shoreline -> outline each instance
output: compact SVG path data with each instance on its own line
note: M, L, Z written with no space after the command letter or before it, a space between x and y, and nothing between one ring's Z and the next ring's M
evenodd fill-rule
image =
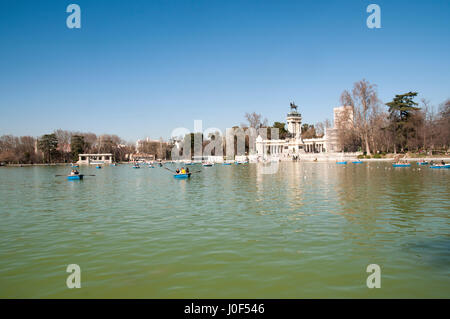
M310 158L304 159L300 158L297 162L305 162L312 163L325 162L348 161L376 162L394 162L394 157L382 158L359 159L357 158L338 158L334 157L326 158L321 158L318 155L317 160ZM0 167L16 167L51 166L66 166L71 167L71 163L52 163L50 164L36 163L34 164L8 164L0 165ZM434 157L421 157L405 158L401 158L402 161L411 162L416 162L424 160L431 161L442 161L450 160L450 156L438 156ZM281 159L281 162L296 162L291 159ZM123 165L132 164L132 162L119 162L118 165ZM169 160L161 162L164 164L174 162L172 161ZM78 164L81 166L95 166L96 164L87 165L85 164ZM108 166L111 164L105 164ZM256 161L252 163L257 163ZM182 163L182 161L179 162Z
M311 160L312 159L302 160L300 158L299 162L326 162L347 161L352 161L373 162L393 162L395 158L372 158L368 159L348 158L329 158L323 159L317 158L317 161ZM448 157L431 157L409 158L404 158L406 159L401 158L402 161L411 162L416 162L424 160L429 161L433 160L434 161L450 160L450 156L446 156Z

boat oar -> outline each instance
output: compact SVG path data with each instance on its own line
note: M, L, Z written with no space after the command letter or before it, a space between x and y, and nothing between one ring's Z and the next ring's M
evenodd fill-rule
M163 168L173 173L177 173L176 172L171 170L164 166L163 167Z
M173 173L178 174L180 174L175 171L173 171L169 169L168 168L163 166L163 168ZM193 172L188 172L191 173L199 173L202 171L195 171Z
M55 177L59 177L62 176L66 177L67 176L71 176L71 175L55 175ZM88 176L97 176L95 175L87 175L81 174L79 175ZM76 176L77 175L73 175L72 176Z

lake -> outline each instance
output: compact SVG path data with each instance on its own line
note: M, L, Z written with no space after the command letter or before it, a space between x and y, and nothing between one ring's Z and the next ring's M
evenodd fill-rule
M96 174L81 181L70 181L54 175L70 173L69 166L0 167L0 298L450 298L450 169L435 170L414 164L409 168L392 168L391 164L373 162L360 164L310 163L281 162L275 174L261 175L261 164L204 167L189 166L194 175L188 180L175 180L169 171L158 167L135 169L128 165L98 169L94 167L80 167L82 174ZM366 285L368 264L378 264L381 268L381 289L369 289ZM81 269L81 289L67 289L68 264L78 264Z

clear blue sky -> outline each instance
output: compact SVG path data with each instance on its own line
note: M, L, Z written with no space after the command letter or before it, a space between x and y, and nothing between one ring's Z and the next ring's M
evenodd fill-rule
M377 85L380 98L387 103L396 94L413 90L436 105L450 97L450 1L376 0L371 1L203 0L104 0L40 1L0 0L0 134L29 135L37 136L58 129L89 131L99 134L112 133L131 141L141 137L167 138L175 127L193 128L194 119L202 119L205 127L227 128L244 122L244 113L255 111L272 121L284 121L291 100L299 104L304 122L313 123L332 117L332 107L337 106L341 92L352 87L354 82L363 78ZM82 28L78 30L66 28L66 6L71 3L79 4L82 12ZM368 29L366 25L366 8L371 2L381 6L382 29Z

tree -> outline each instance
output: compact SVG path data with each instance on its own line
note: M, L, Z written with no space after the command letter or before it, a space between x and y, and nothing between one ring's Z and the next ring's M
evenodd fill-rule
M249 123L249 127L258 129L262 127L266 127L268 126L268 122L267 119L262 120L262 115L254 112L252 113L245 113L245 117L248 123Z
M416 129L411 123L412 117L419 108L415 106L419 104L412 100L417 96L418 92L409 92L404 94L396 95L391 102L387 103L389 115L390 125L390 129L394 139L394 153L396 153L396 147L399 145L402 151L407 147L408 139L413 133L415 135Z
M72 159L73 161L77 161L78 159L78 155L84 153L85 151L86 145L84 140L84 136L77 135L73 135L71 138L71 149Z
M28 136L23 136L19 138L19 142L16 148L16 153L18 158L20 162L27 163L33 163L37 161L37 157L35 153L35 143L36 139L34 137Z
M58 144L58 140L55 134L53 133L51 134L47 134L42 136L39 140L38 144L38 148L43 152L44 156L44 161L49 162L51 162L54 157L57 153Z
M114 136L113 136L105 134L103 135L101 135L98 139L98 152L101 153L113 153L113 151L116 145L117 145L117 140L115 143L114 138Z
M301 130L301 134L302 138L307 139L312 138L316 138L317 136L316 131L314 125L310 125L306 123L304 125L303 123Z
M280 139L285 139L286 137L288 132L285 128L285 123L279 122L274 122L273 127L274 128L278 129L279 140ZM270 131L269 129L268 134L270 134L271 130Z
M367 154L371 155L369 142L370 143L371 138L370 131L370 122L374 112L374 108L380 103L376 91L376 87L364 79L355 83L352 92L352 97L346 90L341 97L341 101L346 104L343 106L352 106L354 110L354 121L355 127L363 143Z
M439 112L439 116L437 120L437 125L439 140L439 142L442 146L443 150L447 150L450 145L450 99L447 99L445 102L440 105Z
M315 126L317 137L323 137L325 133L325 124L322 122L317 122Z

